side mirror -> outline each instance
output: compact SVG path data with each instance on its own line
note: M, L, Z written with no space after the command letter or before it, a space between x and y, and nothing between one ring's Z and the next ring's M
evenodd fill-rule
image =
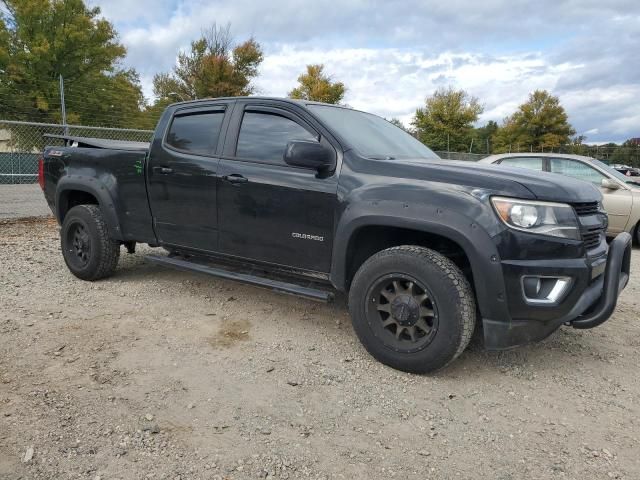
M318 142L303 140L296 140L288 143L284 155L284 161L289 165L312 169L319 171L327 171L332 170L335 166L335 155L331 150Z
M616 182L608 178L603 178L601 182L601 186L606 189L612 190L616 190L620 188L620 185Z

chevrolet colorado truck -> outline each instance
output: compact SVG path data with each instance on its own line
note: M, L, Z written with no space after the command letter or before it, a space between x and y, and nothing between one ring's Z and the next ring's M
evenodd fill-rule
M60 226L62 256L71 272L82 280L98 280L114 273L122 245L131 253L138 242L164 248L168 253L147 255L148 262L225 278L327 302L338 292L346 292L354 330L372 356L393 368L423 374L446 366L464 351L479 320L487 349L504 349L543 339L563 325L589 329L606 321L614 311L619 293L629 281L631 236L622 232L609 245L606 240L607 217L602 208L601 193L591 184L559 175L464 162L444 161L408 133L375 115L338 106L285 99L249 97L200 100L170 105L161 117L150 144L61 136L64 146L47 146L39 163L39 182Z

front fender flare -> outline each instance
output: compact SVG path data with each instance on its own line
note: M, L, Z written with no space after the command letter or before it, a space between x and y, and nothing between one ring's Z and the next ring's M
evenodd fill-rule
M381 208L378 204L376 212L358 213L354 211L345 213L337 228L332 258L331 283L339 290L344 291L348 289L347 267L348 263L347 247L354 234L362 227L374 226L404 228L437 235L447 238L460 246L470 260L477 303L483 318L502 319L509 318L503 275L498 252L495 243L483 228L471 219L452 210L432 207L420 210L420 217L411 215L411 210L403 205L399 211L387 202L386 208Z

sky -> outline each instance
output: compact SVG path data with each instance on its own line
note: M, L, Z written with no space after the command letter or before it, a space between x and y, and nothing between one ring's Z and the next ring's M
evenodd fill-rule
M265 57L255 83L259 95L286 96L307 64L322 63L333 79L344 82L348 89L344 101L348 105L409 124L416 109L439 87L463 88L485 106L478 123L479 127L489 120L503 121L536 89L546 89L558 96L578 134L585 135L588 143L620 142L640 135L640 0L484 0L406 1L318 0L305 2L290 0L90 0L88 4L100 6L104 17L114 23L128 52L125 64L139 71L146 97L152 97L152 79L155 73L168 71L175 65L176 55L213 24L230 25L233 36L239 43L252 36L263 46Z

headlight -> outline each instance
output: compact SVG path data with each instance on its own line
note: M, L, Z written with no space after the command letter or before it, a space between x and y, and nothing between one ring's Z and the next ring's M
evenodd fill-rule
M532 233L579 240L581 237L577 220L573 208L567 204L516 199L501 197L492 197L491 201L496 212L503 222L511 228Z

